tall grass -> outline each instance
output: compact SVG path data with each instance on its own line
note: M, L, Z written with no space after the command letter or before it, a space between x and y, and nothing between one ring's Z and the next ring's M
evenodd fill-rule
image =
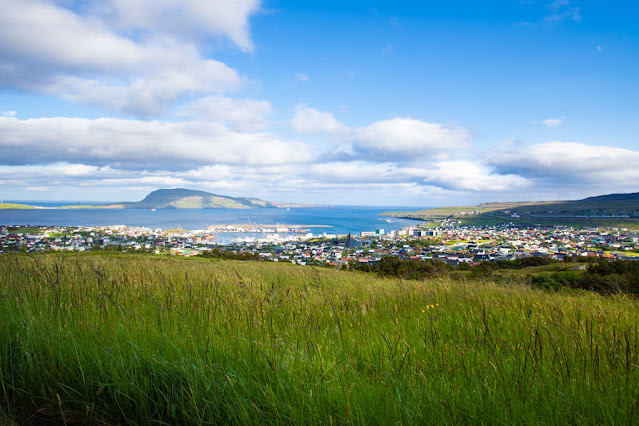
M637 423L639 398L638 303L634 299L587 294L556 294L484 282L446 280L404 281L350 273L280 264L114 255L27 256L5 255L0 257L0 397L5 407L74 422L195 424L210 423L276 424L391 423Z

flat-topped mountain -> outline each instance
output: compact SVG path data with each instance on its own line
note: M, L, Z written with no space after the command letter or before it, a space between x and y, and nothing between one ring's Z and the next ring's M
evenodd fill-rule
M269 202L255 198L233 197L209 193L208 192L179 188L175 189L160 189L152 192L146 196L143 200L136 202L126 202L103 205L99 207L106 208L150 209L250 209L255 208L278 207L276 203Z
M181 188L174 189L159 189L148 194L143 200L135 202L123 202L104 204L76 205L66 205L58 207L41 207L23 204L7 203L0 203L0 209L127 209L244 209L267 208L293 208L316 207L326 207L315 205L296 203L286 203L265 201L257 198L233 197L206 192Z

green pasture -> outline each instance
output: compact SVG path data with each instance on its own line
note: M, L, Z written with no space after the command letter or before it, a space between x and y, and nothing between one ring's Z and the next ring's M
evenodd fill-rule
M66 423L162 424L534 424L638 424L639 382L639 303L629 296L602 296L586 292L554 293L472 279L437 278L424 281L384 279L372 275L274 263L222 261L102 253L85 255L0 255L0 399L6 418L53 420Z

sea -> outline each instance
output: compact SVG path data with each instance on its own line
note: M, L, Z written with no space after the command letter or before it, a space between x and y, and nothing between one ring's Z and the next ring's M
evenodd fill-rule
M382 216L379 213L391 211L414 211L420 209L412 207L336 206L331 207L279 208L246 209L158 209L154 211L149 209L38 209L20 210L0 209L0 225L63 226L103 226L120 225L144 227L164 230L178 228L189 230L205 229L211 225L279 225L283 226L302 225L324 225L328 227L320 227L306 228L315 235L328 234L348 234L358 235L362 232L382 229L386 232L417 224L421 221ZM226 243L249 234L216 234L219 243ZM47 207L56 207L73 204L71 202L59 203L27 202L23 203ZM257 238L262 235L251 234Z

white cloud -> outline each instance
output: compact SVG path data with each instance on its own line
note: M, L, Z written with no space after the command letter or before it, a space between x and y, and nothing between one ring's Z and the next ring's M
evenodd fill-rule
M435 153L462 147L470 142L470 135L467 130L456 126L425 122L420 120L409 118L396 118L377 122L356 130L355 144L358 149L364 153L382 157L410 159L410 158L431 156Z
M46 165L20 165L14 166L0 165L0 182L7 182L11 180L13 185L46 187L45 186L56 186L66 182L73 182L73 185L77 185L81 182L92 181L109 177L116 177L123 172L114 170L109 167L100 167L83 164L72 164L64 162L59 162ZM138 171L130 173L134 173L139 177Z
M121 111L138 115L148 116L161 114L165 111L181 96L193 95L201 92L224 91L241 85L241 79L236 72L219 62L211 60L204 61L194 60L191 67L186 67L185 71L168 68L162 68L155 73L139 78L134 78L132 82L117 81L113 83L102 80L95 80L72 76L62 76L54 78L41 88L42 92L59 96L70 101L86 103L106 108L113 111Z
M548 127L553 128L557 127L564 123L566 119L562 116L563 117L555 118L551 118L543 121L542 124Z
M4 86L59 96L72 101L84 102L106 108L141 115L160 115L177 99L203 93L218 93L236 89L244 82L237 72L219 61L202 57L199 46L180 36L182 30L204 31L208 34L228 36L246 51L252 48L246 26L247 18L257 10L258 2L251 0L215 3L192 0L182 3L177 1L159 0L150 8L147 1L113 1L108 4L90 5L102 12L96 14L75 12L52 3L36 0L13 1L0 0L0 49L3 53L0 63L0 81ZM113 27L114 22L126 28ZM210 14L218 17L209 21Z
M379 162L396 161L405 162L430 158L434 161L447 157L450 152L464 147L471 142L470 133L465 129L457 126L426 122L421 120L410 118L396 118L375 122L367 126L353 129L338 121L331 113L322 111L299 104L295 110L295 115L290 123L293 130L304 133L324 133L339 137L344 143L334 148L328 158L335 160L361 160Z
M238 130L246 131L261 130L265 128L269 125L268 117L271 112L271 104L267 101L260 101L249 99L235 99L218 95L198 99L179 109L178 114L183 117L190 120L204 121L209 120L218 121L226 124Z
M52 169L57 173L75 177L82 176L89 176L94 175L101 169L96 166L90 166L82 164L72 164L70 165L65 165ZM108 168L106 166L103 170Z
M454 190L483 192L496 191L510 191L527 186L530 183L525 179L519 176L511 174L497 174L493 172L487 167L467 161L442 161L435 164L435 167L424 170L424 181L431 185Z
M210 35L224 36L228 38L245 51L252 51L254 47L250 37L248 18L259 10L260 0L155 0L150 8L148 0L108 0L95 11L119 28L131 30L145 30L184 39L196 39Z
M88 165L151 170L163 169L187 169L196 165L217 164L237 164L260 165L307 162L313 157L310 147L300 142L285 142L268 133L236 133L219 124L199 122L171 123L154 121L147 122L130 120L108 119L47 118L43 119L20 120L13 118L0 117L0 164L16 165L25 164L49 164L57 162L83 163Z
M294 131L304 133L325 133L337 135L344 135L350 133L350 129L345 125L341 123L330 113L320 111L316 109L307 107L305 105L301 104L295 108L295 115L291 121L290 124Z
M415 181L414 177L407 173L402 169L391 163L371 163L363 161L351 161L347 162L335 162L315 164L311 165L305 172L305 177L320 182L361 183L402 183Z
M495 152L489 158L490 163L499 168L502 172L519 174L523 176L541 178L551 178L562 184L566 181L588 183L605 181L610 184L621 184L636 183L639 178L639 170L636 166L639 162L639 152L625 149L605 146L596 146L573 142L554 141ZM556 180L560 178L565 181Z

